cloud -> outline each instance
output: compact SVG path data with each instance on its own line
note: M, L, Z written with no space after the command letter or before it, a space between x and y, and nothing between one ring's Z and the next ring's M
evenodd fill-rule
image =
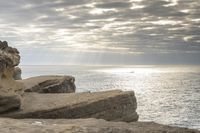
M51 49L55 49L60 52L75 51L72 53L85 52L86 54L93 53L99 55L99 53L103 54L110 53L137 55L139 53L144 55L153 54L169 54L169 56L177 53L181 54L194 53L194 57L200 53L200 8L199 6L200 2L195 0L152 0L127 0L123 1L113 0L108 1L104 0L100 1L96 0L56 0L52 1L46 0L20 0L16 1L10 0L5 1L0 1L0 28L1 32L0 36L0 40L6 40L23 51L27 50L31 52L31 48L38 49L45 49L45 53L55 52Z
M131 7L132 4L128 2L105 2L107 3L96 4L95 7L99 8L103 8L107 9L112 8L127 8Z

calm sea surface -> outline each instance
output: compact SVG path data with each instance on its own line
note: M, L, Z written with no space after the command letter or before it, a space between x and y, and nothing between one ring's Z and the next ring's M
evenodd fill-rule
M140 117L139 120L142 121L153 121L158 123L171 125L174 126L180 126L192 128L200 129L200 66L134 66L21 66L23 70L22 78L27 78L32 76L45 75L72 75L76 78L76 82L77 92L94 91L99 91L116 89L127 90L133 90L135 91L138 103L138 107L137 111Z

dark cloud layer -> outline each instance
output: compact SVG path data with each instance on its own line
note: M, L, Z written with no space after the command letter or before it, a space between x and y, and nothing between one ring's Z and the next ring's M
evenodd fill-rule
M86 58L89 56L98 56L100 63L107 62L103 60L114 60L113 58L119 56L124 60L118 63L130 63L139 62L143 63L148 62L159 62L163 63L163 61L174 63L200 63L200 59L198 57L200 53L200 1L196 0L126 0L122 1L116 0L48 0L8 0L6 1L0 1L0 31L1 29L0 39L9 41L12 44L20 48L27 57L32 57L35 53L35 51L43 49L43 54L56 53L70 53L71 59L75 59L80 58L78 54L81 52L84 53ZM117 63L116 58L112 63ZM83 58L83 62L88 59ZM160 55L161 59L156 57ZM109 56L105 59L105 55ZM23 51L30 51L28 53Z
M98 4L96 4L95 7L100 8L110 9L111 8L127 8L131 7L132 4L129 2L108 2L104 3L100 4L102 3Z

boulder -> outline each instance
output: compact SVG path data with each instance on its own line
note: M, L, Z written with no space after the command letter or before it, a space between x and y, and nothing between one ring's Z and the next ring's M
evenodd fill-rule
M74 120L68 119L20 119L22 120L10 119L0 118L0 132L5 133L35 133L33 132L42 133L200 133L200 131L185 128L173 127L162 125L151 122L134 122L130 123L120 122L110 122L100 119L72 119Z
M4 117L19 118L50 118L54 119L63 118L73 119L82 118L95 118L104 119L110 121L121 121L130 122L138 120L138 116L136 112L137 104L135 96L133 91L121 92L123 91L115 90L113 91L97 92L91 93L87 92L83 93L73 93L51 94L29 93L24 94L22 103L21 110L5 114L0 116Z
M22 80L21 73L22 73L21 68L17 67L15 67L14 70L13 79L16 80Z
M75 83L75 78L71 76L37 76L39 77L34 77L22 80L21 82L24 84L25 90L23 91L27 92L31 92L46 93L68 93L75 92L76 87L75 86L74 81Z

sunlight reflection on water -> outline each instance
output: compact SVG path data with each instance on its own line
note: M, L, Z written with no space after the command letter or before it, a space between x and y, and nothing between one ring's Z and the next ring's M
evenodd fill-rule
M193 67L189 66L177 67L123 67L84 67L72 66L74 67L66 66L22 66L23 70L23 77L27 77L39 75L54 74L62 75L64 74L71 75L75 76L76 80L77 92L92 91L97 91L117 89L128 90L133 90L135 91L138 103L138 107L137 111L140 116L140 121L154 121L159 123L173 125L177 126L181 126L200 129L200 67Z

